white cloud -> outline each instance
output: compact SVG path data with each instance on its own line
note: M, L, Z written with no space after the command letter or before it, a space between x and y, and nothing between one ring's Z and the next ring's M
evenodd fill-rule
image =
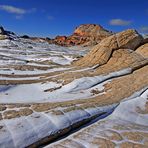
M127 26L131 24L132 22L132 21L120 19L113 19L109 21L110 26L111 25L118 26Z
M0 10L6 11L6 12L15 14L19 14L23 15L24 14L28 12L24 9L20 8L18 8L13 6L7 5L0 5Z
M148 26L144 26L139 29L141 31L139 32L146 33L147 35L148 31Z
M37 11L37 9L35 8L28 9L28 10L16 7L9 5L0 5L0 10L4 10L3 11L16 15L14 16L16 20L17 18L18 20L22 19L24 15L28 13L29 15L29 13L33 13Z

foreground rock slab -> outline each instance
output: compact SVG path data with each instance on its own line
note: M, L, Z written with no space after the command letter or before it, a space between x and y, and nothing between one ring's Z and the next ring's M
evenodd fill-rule
M81 148L86 147L84 148L99 147L103 148L106 147L113 148L117 147L124 148L131 147L131 148L135 147L140 148L147 148L148 146L148 104L148 91L147 89L140 97L136 97L131 100L124 100L126 101L120 103L120 105L116 108L112 114L105 119L98 121L95 123L69 136L64 139L57 142L48 146L45 147L48 148L70 148L79 147Z

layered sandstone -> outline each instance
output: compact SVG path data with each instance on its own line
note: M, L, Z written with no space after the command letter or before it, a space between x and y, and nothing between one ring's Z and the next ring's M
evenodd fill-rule
M90 46L94 45L98 43L103 39L111 35L112 33L102 27L102 26L94 24L83 24L85 25L80 25L80 26L76 28L73 34L69 36L58 36L54 39L53 40L52 39L53 43L64 46L72 46L77 45Z

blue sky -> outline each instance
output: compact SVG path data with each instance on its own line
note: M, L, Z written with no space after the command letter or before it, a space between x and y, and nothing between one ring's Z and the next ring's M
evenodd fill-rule
M26 34L34 36L46 36L53 37L57 35L68 35L72 33L75 27L81 24L90 23L94 23L102 25L105 28L117 32L129 28L134 28L144 33L148 33L148 0L0 0L0 25L3 25L7 29L15 32L19 34Z

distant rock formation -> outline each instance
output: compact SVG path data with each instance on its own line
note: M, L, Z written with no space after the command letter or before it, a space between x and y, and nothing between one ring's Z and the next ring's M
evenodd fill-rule
M16 37L17 37L16 34L10 31L6 31L1 25L0 28L0 39L12 39Z
M1 25L0 27L0 33L1 35L5 35L6 32L5 31L3 27Z
M80 25L80 26L76 28L73 34L69 36L60 36L54 37L56 38L52 40L52 44L53 43L63 46L72 46L79 45L88 46L92 46L97 44L103 39L113 34L109 31L103 28L102 26L94 24L83 24L85 25ZM51 43L51 40L50 41Z
M0 40L7 39L8 37L6 32L2 26L0 26Z
M54 43L53 42L50 38L46 37L47 38L39 37L34 37L26 35L22 35L21 37L20 35L20 38L25 39L29 39L36 42L48 42L50 44ZM51 42L50 43L50 41L51 41Z
M29 39L31 38L27 35L20 36L20 37L25 39Z

